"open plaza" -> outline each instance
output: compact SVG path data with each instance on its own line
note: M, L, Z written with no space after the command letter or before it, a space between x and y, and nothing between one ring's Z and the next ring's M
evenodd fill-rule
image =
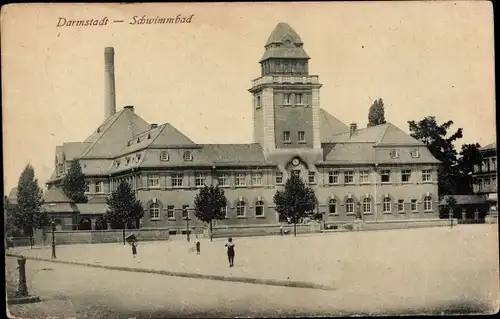
M51 262L51 247L18 247L9 250L8 254L25 256L27 260L27 280L30 293L38 295L42 301L37 304L8 306L12 313L27 311L35 316L47 304L66 301L76 317L84 317L87 310L98 311L91 317L164 315L173 316L193 315L197 311L199 316L239 316L252 315L273 316L318 314L327 315L358 314L462 313L466 312L491 313L499 310L499 283L498 232L497 225L462 225L451 228L441 227L420 229L362 232L349 232L293 236L273 236L235 239L236 251L235 267L229 269L224 244L226 239L201 238L201 254L197 255L192 249L194 242L188 243L183 236L160 242L139 242L137 258L133 258L130 245L116 244L71 245L57 246L57 262ZM15 257L7 257L7 273L13 287L16 280ZM327 287L323 289L283 287L286 280ZM249 279L267 280L268 284L251 284ZM199 279L198 275L213 276L217 280ZM94 268L89 265L110 266L106 269ZM127 267L127 271L111 269L114 267ZM88 265L64 264L59 261L79 263ZM158 274L162 271L171 272L172 276ZM178 278L176 273L189 278ZM67 306L58 305L57 311Z

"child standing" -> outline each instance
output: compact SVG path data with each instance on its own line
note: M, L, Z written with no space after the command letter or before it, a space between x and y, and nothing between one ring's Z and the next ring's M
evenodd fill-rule
M232 241L232 238L228 238L228 242L225 245L226 248L227 246L227 252L229 263L229 267L233 267L234 265L234 259L235 253L234 249L235 245Z
M200 254L201 245L199 240L197 236L196 239L196 250L197 254Z
M132 245L132 248L133 258L136 258L137 252L137 245L135 241L133 241L131 245Z

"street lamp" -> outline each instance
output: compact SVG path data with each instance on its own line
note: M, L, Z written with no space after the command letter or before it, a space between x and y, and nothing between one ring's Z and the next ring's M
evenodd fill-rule
M185 216L186 224L186 229L187 227L186 233L187 237L187 241L190 242L189 226L189 222L190 218L189 217L189 213L187 209L185 208L184 207L184 211L186 218Z
M53 217L51 221L52 229L52 259L56 259L56 252L55 235L55 223Z
M377 183L378 167L378 163L375 163L374 172L375 172L374 177L374 207L375 221L378 222L377 202Z

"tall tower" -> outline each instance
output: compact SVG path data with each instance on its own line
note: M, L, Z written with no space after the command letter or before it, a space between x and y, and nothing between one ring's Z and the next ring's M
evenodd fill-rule
M308 66L309 57L304 50L302 41L298 34L286 23L278 23L266 42L264 55L260 61L261 67L261 76L252 81L252 86L249 90L253 95L254 133L254 142L262 145L267 156L278 153L297 154L313 153L318 155L321 151L319 114L320 116L319 94L320 84L317 76L309 75Z
M105 107L104 106L105 117L105 121L111 116L116 113L116 107L115 84L114 59L114 47L106 47L104 53L104 72L105 70L104 83L105 86L104 91L104 101Z

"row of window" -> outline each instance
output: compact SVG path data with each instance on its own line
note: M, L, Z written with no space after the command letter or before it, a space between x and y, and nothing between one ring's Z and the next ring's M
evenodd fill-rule
M298 131L297 134L297 139L299 143L304 143L306 142L305 135L305 131ZM283 134L283 139L284 143L291 143L291 132L289 131L284 131Z
M244 200L239 200L236 205L236 217L245 217L247 210L247 204ZM156 203L152 203L149 208L150 219L160 219L160 206ZM264 217L264 201L256 201L255 206L255 217ZM166 217L169 219L175 219L175 213L174 215L175 206L171 205L168 205L166 211ZM183 205L182 210L182 219L191 218L189 212L189 205ZM227 219L228 217L228 210L227 206L221 209Z
M394 203L392 201L389 197L384 197L382 204L382 213L388 213L392 212L392 206L395 205L398 212L405 212L405 206L404 208L405 201L401 199ZM364 213L372 213L372 198L364 198L361 205L362 211ZM338 214L337 203L336 199L331 199L328 204L329 210L329 214L333 215ZM354 213L354 201L352 198L348 198L345 202L345 207L346 213ZM423 201L424 207L424 211L432 211L432 200L431 196L425 196ZM410 203L410 211L414 212L418 212L417 199L411 199L409 203Z
M328 177L328 184L339 184L340 171L330 171ZM411 182L412 172L410 169L401 170L401 182L406 183ZM391 170L381 170L380 172L381 182L384 183L391 183ZM421 171L421 181L428 182L432 181L432 171L429 169L425 169ZM354 184L354 171L344 171L344 184ZM370 183L369 178L369 171L359 171L359 183Z
M489 158L484 158L482 164L479 166L475 166L475 172L483 172L496 171L497 169L497 158L495 157L491 157Z
M262 63L262 71L264 75L272 73L307 73L307 62L301 60L297 61L291 60L269 60Z
M95 193L104 193L104 182L102 181L100 181L95 183ZM86 182L85 187L85 191L86 193L90 193L90 182Z

